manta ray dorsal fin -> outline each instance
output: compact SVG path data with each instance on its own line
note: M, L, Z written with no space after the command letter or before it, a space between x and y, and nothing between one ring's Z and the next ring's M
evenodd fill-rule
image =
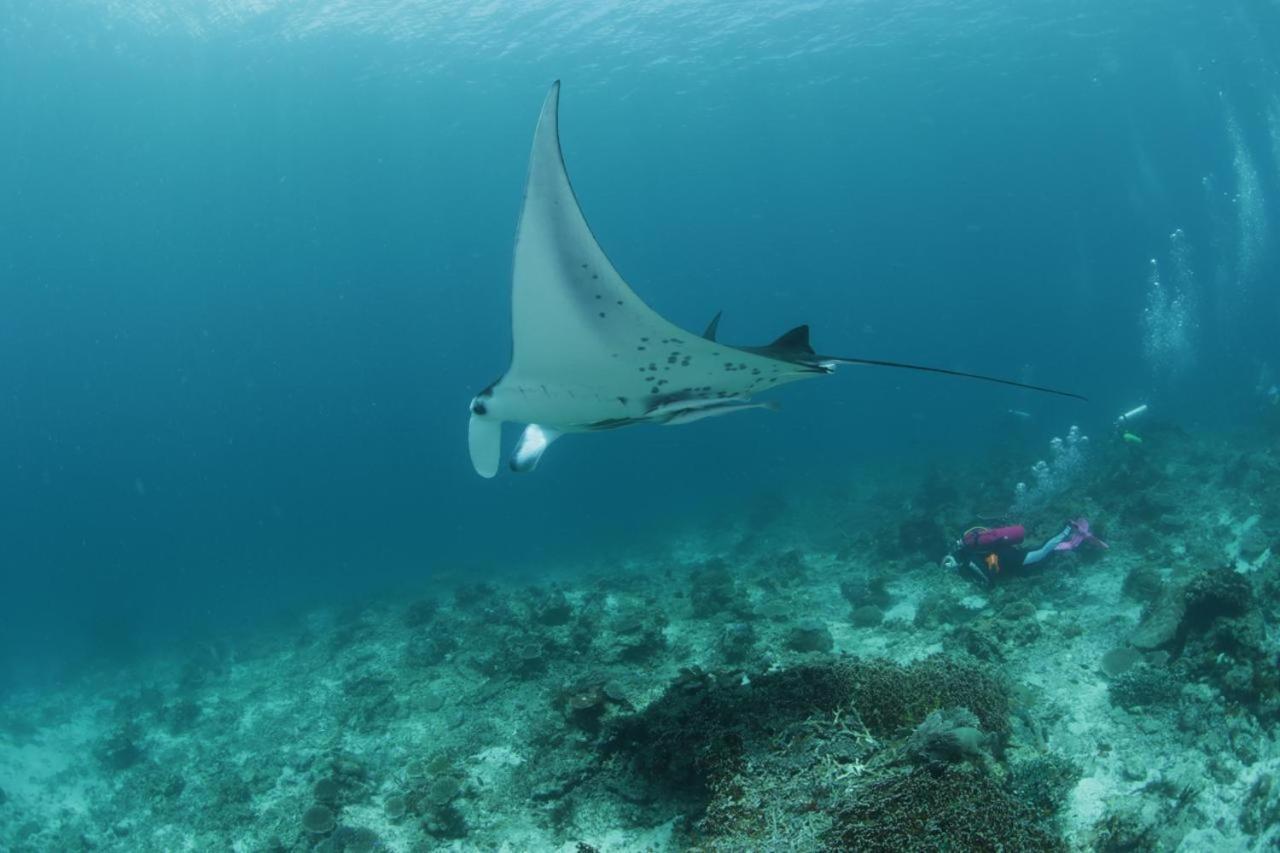
M690 336L646 306L616 271L590 230L566 173L558 132L559 81L546 96L535 133L514 255L512 297L513 355L508 377L517 383L595 388L626 396L637 383L632 358L644 340Z
M805 323L786 332L763 349L783 353L814 355L815 353L810 343L810 327Z
M706 340L715 342L718 330L718 325L721 319L722 312L717 312L707 326L702 336Z

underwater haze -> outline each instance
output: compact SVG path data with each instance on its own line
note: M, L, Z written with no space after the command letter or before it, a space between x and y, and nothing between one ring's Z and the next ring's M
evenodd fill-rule
M483 2L364 0L8 0L0 10L0 696L38 697L108 673L274 631L285 637L315 615L410 599L432 584L541 584L637 564L647 576L691 560L680 543L796 514L792 548L829 538L890 543L897 556L934 567L949 539L898 530L926 501L904 486L919 474L952 497L950 522L1022 499L1015 486L1072 426L1108 452L1134 451L1115 419L1141 403L1168 433L1206 437L1201 476L1213 481L1240 431L1260 429L1273 445L1280 348L1280 5L1274 0L810 0L490 0ZM942 376L858 366L772 395L782 406L668 429L643 428L563 438L532 474L478 478L466 454L467 403L509 364L512 245L537 109L553 80L562 80L560 121L566 165L591 228L623 277L656 312L695 332L722 309L721 340L758 346L805 322L818 352L934 365L1080 392L1086 402ZM437 813L424 837L485 850L501 833L476 840ZM885 487L895 498L860 516L850 495ZM848 829L835 846L875 847ZM29 833L32 850L62 843Z
M803 489L815 479L855 478L867 458L961 453L999 440L1006 409L1035 409L1045 433L1105 423L1165 381L1142 347L1153 257L1165 282L1189 275L1195 332L1156 358L1190 361L1170 401L1196 420L1233 416L1253 391L1258 363L1275 363L1278 291L1273 230L1280 164L1280 15L1273 3L755 3L18 3L0 20L0 218L0 372L6 396L0 503L6 582L3 646L9 667L106 641L258 618L285 602L349 596L448 564L497 573L574 551L648 543L692 513L753 490ZM681 430L641 430L564 442L535 478L482 482L468 470L464 436L467 400L506 369L511 244L532 127L545 87L562 78L565 155L588 219L619 270L654 308L692 330L724 308L723 338L757 344L806 321L821 352L925 362L1068 387L1093 398L1083 406L962 382L861 369L782 393L782 413L742 415ZM1185 233L1187 272L1178 272L1169 234Z

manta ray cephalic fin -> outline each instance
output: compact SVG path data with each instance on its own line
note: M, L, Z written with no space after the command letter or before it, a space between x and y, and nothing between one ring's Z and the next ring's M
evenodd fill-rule
M474 468L482 477L491 478L496 475L500 463L501 449L502 421L483 417L473 412L468 423L468 440L470 456Z

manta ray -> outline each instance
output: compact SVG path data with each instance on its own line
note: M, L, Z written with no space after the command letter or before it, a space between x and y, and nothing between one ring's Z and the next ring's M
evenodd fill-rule
M506 373L471 399L468 436L471 461L477 473L489 479L499 471L503 422L527 425L508 463L513 472L532 471L552 441L567 433L610 430L638 424L676 425L757 408L776 409L774 402L752 402L755 395L795 381L829 375L841 364L861 364L941 373L1081 399L1080 395L978 374L884 360L818 355L810 344L808 325L797 326L764 346L730 346L716 339L721 314L716 314L702 334L693 334L670 322L645 304L614 268L589 227L572 188L562 156L558 124L560 82L555 81L545 99L535 131L515 244L512 283L512 358Z

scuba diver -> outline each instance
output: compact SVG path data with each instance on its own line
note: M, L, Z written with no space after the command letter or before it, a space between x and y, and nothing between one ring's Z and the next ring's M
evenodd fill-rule
M1062 531L1034 550L1025 550L1019 547L1025 536L1025 528L1019 524L995 528L975 527L965 531L952 550L941 562L942 567L949 570L958 570L989 586L1004 578L1025 574L1026 568L1040 563L1057 552L1074 551L1087 541L1105 549L1110 547L1091 533L1088 521L1082 517L1067 522Z

